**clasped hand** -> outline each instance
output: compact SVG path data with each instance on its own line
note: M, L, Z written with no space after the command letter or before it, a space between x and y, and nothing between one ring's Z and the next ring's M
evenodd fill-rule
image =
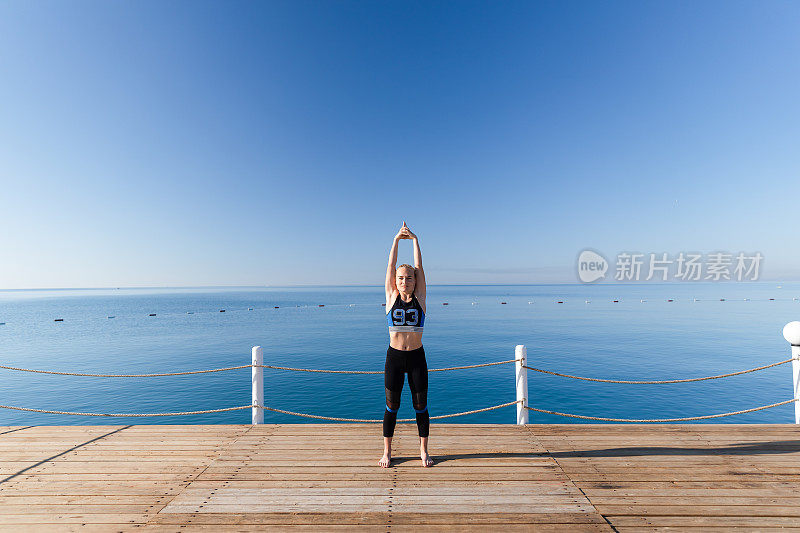
M406 224L404 220L403 225L398 233L395 237L395 239L417 239L416 235L410 231Z

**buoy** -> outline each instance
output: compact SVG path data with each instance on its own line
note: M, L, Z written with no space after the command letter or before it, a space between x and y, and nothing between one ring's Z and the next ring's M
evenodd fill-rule
M156 316L156 313L152 313L147 316L153 317Z
M62 322L65 320L62 318L58 318L53 320L56 322Z

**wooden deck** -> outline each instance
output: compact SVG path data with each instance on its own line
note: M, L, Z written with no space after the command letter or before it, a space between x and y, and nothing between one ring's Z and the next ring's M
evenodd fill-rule
M378 424L298 424L294 425L218 425L30 426L0 427L0 531L353 531L420 531L456 530L465 531L709 531L800 531L800 425L471 425L433 424L430 450L437 464L427 469L420 466L415 424L398 424L395 437L395 467L386 470L376 466L383 447Z

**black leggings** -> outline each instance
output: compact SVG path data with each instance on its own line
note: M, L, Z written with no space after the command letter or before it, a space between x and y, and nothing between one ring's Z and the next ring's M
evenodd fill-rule
M383 422L383 437L393 437L405 376L407 372L412 398L412 403L415 410L419 437L429 437L429 415L427 407L428 371L424 350L422 346L417 349L408 351L398 350L390 346L387 351L385 367L385 385L386 405Z

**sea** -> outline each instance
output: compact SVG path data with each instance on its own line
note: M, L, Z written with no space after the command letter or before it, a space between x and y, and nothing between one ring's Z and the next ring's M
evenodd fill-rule
M514 359L516 345L526 345L529 366L575 376L627 380L667 380L719 375L790 359L790 347L781 334L785 323L800 319L800 284L767 282L528 285L429 285L423 342L429 369ZM264 364L314 369L383 371L388 343L383 287L318 286L292 287L0 290L0 366L49 371L118 374L185 372L250 364L252 347L262 346ZM251 409L202 414L139 417L66 415L15 410L8 407L105 414L186 412L251 404L251 369L160 377L94 377L45 374L0 368L0 425L250 424ZM549 411L599 417L641 419L689 417L738 411L791 399L793 394L791 362L760 371L708 381L668 384L618 384L579 380L528 370L529 406ZM383 374L333 374L264 369L264 404L271 408L330 417L382 420L385 404ZM428 404L430 416L462 412L515 401L515 365L505 364L429 374ZM691 423L794 423L794 405L788 404L769 409ZM493 410L432 421L438 423L515 424L516 405ZM530 423L580 424L601 422L530 411ZM321 423L314 419L266 411L264 423ZM415 418L406 380L398 418Z

